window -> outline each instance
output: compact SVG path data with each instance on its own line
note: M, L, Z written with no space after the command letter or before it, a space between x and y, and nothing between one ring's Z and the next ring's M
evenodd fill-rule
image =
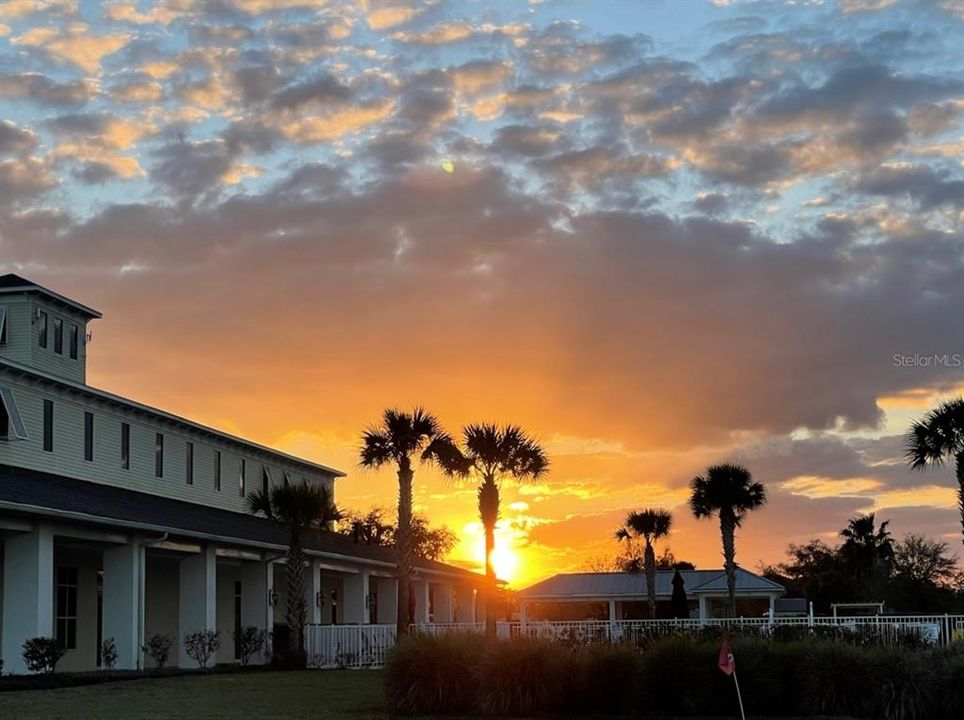
M242 458L240 461L239 488L239 493L241 497L245 497L246 473L246 461Z
M56 638L59 647L65 649L76 649L77 614L78 571L76 567L57 567Z
M28 440L26 428L11 390L5 387L0 387L0 440Z
M130 468L130 425L127 423L121 423L121 467L126 470Z
M46 399L43 402L43 447L44 451L53 452L53 401Z
M194 444L191 442L186 442L186 455L185 459L186 463L186 483L189 485L193 485L194 479Z
M267 467L263 467L262 486L262 490L265 495L267 495L269 491L271 484L271 479L270 472Z
M77 359L79 352L79 328L76 324L72 324L70 329L69 352L70 359Z
M58 354L63 354L63 320L55 317L53 326L54 328L54 352Z
M38 330L38 337L39 347L44 348L48 348L48 314L44 311L40 311L39 315Z
M160 433L156 433L155 438L155 476L159 478L163 477L163 471L164 435Z
M214 477L215 481L215 488L219 493L221 490L221 460L222 456L220 451L215 451Z
M5 307L0 307L0 344L7 344L7 312Z
M93 443L94 421L94 415L90 412L84 412L84 457L86 461L93 461Z

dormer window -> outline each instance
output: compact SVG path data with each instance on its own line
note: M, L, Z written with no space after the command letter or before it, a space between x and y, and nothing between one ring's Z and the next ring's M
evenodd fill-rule
M59 318L55 318L53 323L54 333L54 352L58 354L63 354L63 320Z
M266 467L263 468L262 483L262 490L265 495L268 495L271 485L271 477L269 469Z
M69 348L69 355L71 359L77 359L79 352L79 328L76 324L72 324L70 329Z
M11 390L5 387L0 387L0 440L28 440L26 428Z
M44 348L48 348L48 314L44 311L39 311L38 328L38 339L39 347Z
M5 307L0 307L0 344L7 344L7 311Z

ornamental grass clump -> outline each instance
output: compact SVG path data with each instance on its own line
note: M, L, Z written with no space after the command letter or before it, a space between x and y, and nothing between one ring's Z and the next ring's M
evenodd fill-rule
M451 634L436 636L414 633L400 639L389 655L385 672L385 688L388 707L393 714L405 715L422 714L464 714L477 712L479 683L476 668L489 643L479 634Z
M485 715L527 715L552 713L565 709L573 676L577 671L572 654L579 651L568 649L553 641L527 638L518 638L505 641L495 641L488 646L479 664L479 709Z

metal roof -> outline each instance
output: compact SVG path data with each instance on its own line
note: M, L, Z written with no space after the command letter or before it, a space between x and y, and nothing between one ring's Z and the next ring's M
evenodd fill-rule
M17 275L11 273L0 276L0 294L21 292L28 293L37 293L68 307L92 319L102 318L102 314L98 311Z
M577 573L559 574L521 590L518 594L520 598L531 601L546 600L561 600L646 598L647 594L645 573L621 573ZM727 589L725 572L720 569L702 570L680 570L687 595L725 593ZM736 593L741 594L783 592L785 587L739 567L736 574ZM656 591L658 597L671 598L674 571L656 571Z

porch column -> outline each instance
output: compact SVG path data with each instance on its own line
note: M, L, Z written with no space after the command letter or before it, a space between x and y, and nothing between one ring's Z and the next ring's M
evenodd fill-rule
M453 623L453 589L451 584L447 583L438 583L434 585L434 621L437 623Z
M142 586L141 573L144 566L144 547L136 542L103 551L103 609L102 614L103 622L102 635L104 639L113 638L118 654L116 669L138 669L141 657L140 636L143 608L140 595Z
M466 584L457 586L456 595L456 622L463 623L472 623L476 622L475 611L475 595L474 588Z
M187 655L182 641L187 634L199 630L216 630L216 557L214 545L205 545L199 554L182 559L179 563L179 632L181 636L175 640L178 647L178 663L181 668L193 667L196 663Z
M269 601L273 588L273 563L264 561L242 561L241 566L241 626L253 626L268 633L273 632L273 609ZM266 647L252 657L250 663L255 664L262 664L268 661L271 647L270 640L266 640Z
M709 610L708 599L705 595L700 595L698 599L699 617L701 623L705 623L709 617Z
M769 624L772 626L775 620L775 602L777 598L775 594L770 594L769 599Z
M306 566L305 599L307 607L307 622L310 624L321 624L322 610L321 605L318 601L322 590L320 561L316 558L311 558Z
M363 570L355 575L348 575L343 578L343 617L345 623L369 624L369 617L367 603L369 591L369 574L367 570Z
M2 655L4 662L4 673L27 673L27 668L22 656L22 646L26 640L36 637L53 637L54 596L53 535L49 527L41 525L31 532L9 537L4 543L3 601L2 624Z
M394 624L396 618L398 597L397 590L397 580L394 578L377 578L375 581L378 599L376 623Z
M616 605L616 601L611 598L608 602L608 619L610 623L614 622L618 619L617 614Z
M415 596L415 611L414 624L428 624L430 621L430 583L426 580L413 580L410 585Z

